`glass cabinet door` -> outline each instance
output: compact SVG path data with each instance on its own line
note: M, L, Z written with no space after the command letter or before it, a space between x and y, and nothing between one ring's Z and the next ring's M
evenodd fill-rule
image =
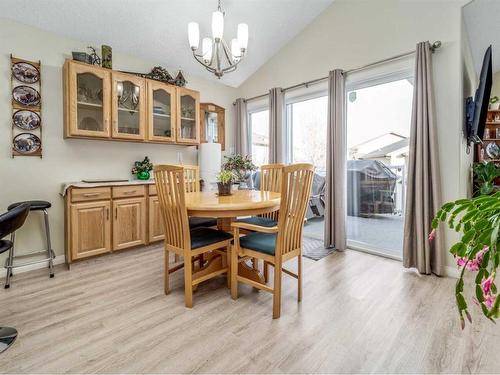
M194 91L183 88L178 88L177 103L177 109L178 113L177 122L177 142L184 143L195 144L199 144L199 93Z
M71 64L69 70L69 89L70 93L69 100L70 134L91 137L108 137L110 133L109 121L110 117L109 102L110 94L109 73L100 68L78 64Z
M148 139L150 140L164 142L175 142L175 123L174 119L175 87L160 82L148 81L148 112L149 116L148 127Z
M112 120L113 124L112 135L115 138L132 139L145 140L145 83L144 79L140 78L113 72L112 89Z

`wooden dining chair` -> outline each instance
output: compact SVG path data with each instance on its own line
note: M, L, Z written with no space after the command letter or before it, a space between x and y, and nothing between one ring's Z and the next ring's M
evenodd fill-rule
M298 283L298 299L300 303L302 296L302 235L305 215L311 189L314 170L313 164L295 164L283 168L281 183L281 198L278 223L275 227L266 227L240 222L233 222L234 234L234 245L231 250L231 295L233 299L238 299L238 282L242 282L273 294L273 318L279 318L281 306L281 280L282 272L297 279ZM263 284L238 275L238 262L248 258L261 259L266 263L274 267L274 283L273 288ZM297 274L283 268L283 263L297 256L298 270ZM250 230L254 232L240 238L240 229Z
M186 188L185 184L185 171L183 167L168 165L156 165L154 169L155 180L163 222L165 229L165 238L164 242L165 250L164 260L165 264L165 273L164 286L165 294L169 294L169 274L181 268L181 264L170 269L169 253L172 252L177 255L182 255L184 259L183 263L185 284L185 307L192 307L193 301L193 287L204 281L228 271L228 266L198 278L193 278L193 260L203 254L211 251L227 257L232 235L226 232L211 228L198 228L190 229L185 201Z
M283 164L270 164L261 166L260 183L260 191L268 191L280 193L281 191L281 184L282 172L285 165ZM279 211L272 212L237 220L236 221L266 227L272 227L277 225Z

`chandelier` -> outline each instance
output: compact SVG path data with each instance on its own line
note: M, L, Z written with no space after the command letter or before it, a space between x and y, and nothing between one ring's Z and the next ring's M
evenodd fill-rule
M224 21L224 13L221 7L221 1L219 0L217 11L212 13L212 38L208 37L203 38L202 43L202 50L201 54L197 53L199 45L199 24L191 21L188 25L188 36L189 42L194 58L208 70L220 79L226 73L233 72L244 56L247 49L248 41L248 25L244 23L238 24L237 33L237 38L231 40L231 49L223 39Z

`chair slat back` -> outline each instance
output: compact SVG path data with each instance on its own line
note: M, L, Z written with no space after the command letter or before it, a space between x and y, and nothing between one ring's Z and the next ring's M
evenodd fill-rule
M200 190L200 175L199 166L191 165L183 165L179 167L181 167L184 169L184 173L186 192L199 192Z
M185 196L186 192L184 171L183 167L168 165L156 165L154 169L155 183L157 190L161 212L165 229L165 243L174 247L184 249L190 247L190 239L188 218L185 201Z
M284 164L270 164L261 166L260 187L260 191L270 191L280 193L281 189L282 175ZM269 218L278 221L279 211L274 211L276 212L266 213L258 216Z
M297 249L301 248L304 220L312 186L314 172L314 168L312 164L294 164L283 168L283 172L281 186L281 197L278 226L277 248L276 255L284 255Z

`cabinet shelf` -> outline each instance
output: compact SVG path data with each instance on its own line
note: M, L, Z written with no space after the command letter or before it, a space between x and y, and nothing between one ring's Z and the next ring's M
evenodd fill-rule
M195 118L181 117L181 120L190 121L195 121Z
M153 113L153 116L158 117L170 118L172 116L168 114L154 113Z
M77 104L79 106L91 108L102 108L103 106L102 104L98 104L85 102L78 101Z
M118 111L126 112L135 113L139 113L139 110L135 110L119 107L118 106Z

